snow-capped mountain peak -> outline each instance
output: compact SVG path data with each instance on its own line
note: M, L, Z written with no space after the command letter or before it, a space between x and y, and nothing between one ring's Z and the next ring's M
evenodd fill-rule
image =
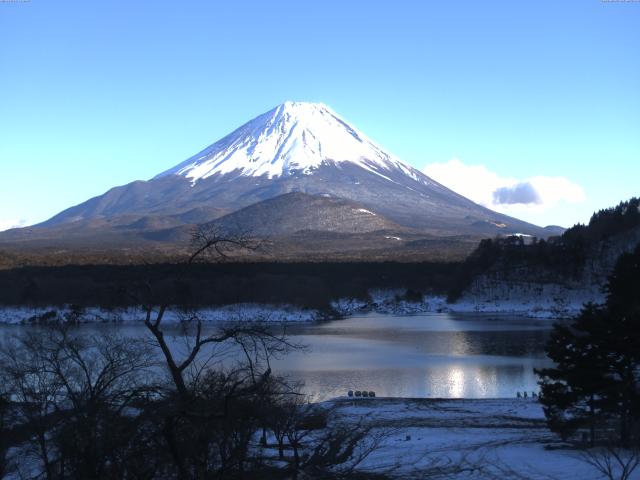
M325 105L299 102L287 102L252 120L201 152L149 181L137 181L117 187L60 213L37 228L83 225L70 231L94 232L94 225L125 226L133 237L139 235L150 241L171 241L194 224L208 224L218 220L232 229L271 235L299 235L317 240L323 252L345 252L352 248L377 251L389 239L405 239L406 229L433 237L460 236L475 238L520 232L542 238L549 235L543 229L489 210L448 189L385 151ZM369 240L351 238L343 244L342 234L363 233L376 231L399 232ZM329 236L316 239L311 232L332 232ZM422 248L412 242L409 252Z
M178 175L188 178L194 185L198 180L217 175L233 174L240 176L266 176L270 178L289 175L295 172L310 174L324 163L352 162L376 174L386 178L385 171L399 169L416 180L425 178L417 170L386 152L324 104L288 101L255 118L199 153L157 176Z

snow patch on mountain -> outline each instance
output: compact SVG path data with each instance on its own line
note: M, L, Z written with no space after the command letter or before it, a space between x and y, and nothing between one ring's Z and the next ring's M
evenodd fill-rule
M396 157L386 152L324 104L288 101L257 117L194 156L157 176L178 175L190 179L192 183L217 175L253 176L258 177L265 175L270 178L290 175L295 172L310 174L322 165L332 163L338 166L343 162L351 162L392 182L387 173L396 169L427 186L431 184L428 177Z
M373 216L377 216L376 215L375 213L363 208L359 208L355 210L356 212L368 214Z

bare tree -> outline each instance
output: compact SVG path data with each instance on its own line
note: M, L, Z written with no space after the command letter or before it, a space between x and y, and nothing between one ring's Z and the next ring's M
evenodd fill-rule
M3 380L8 384L14 398L13 407L25 430L30 432L30 443L42 464L45 477L51 479L69 475L76 478L103 478L116 463L128 435L135 429L126 410L131 407L145 388L141 373L150 365L148 352L137 342L117 336L83 336L63 325L30 331L4 343L2 351ZM119 428L128 426L127 435L119 435Z
M34 331L19 339L6 340L0 349L3 383L7 385L12 397L17 422L29 426L28 441L29 448L24 451L24 455L35 457L41 461L45 478L52 480L56 477L55 466L57 458L48 433L59 424L58 405L62 402L63 388L62 382L48 369L44 358L29 348L40 342Z
M219 476L243 474L249 451L249 445L257 429L265 426L264 411L273 393L271 359L301 347L289 342L284 326L279 330L259 319L222 322L206 326L198 310L181 304L179 323L180 348L169 338L165 320L168 311L179 303L177 298L169 296L156 303L151 284L146 284L146 296L150 301L142 302L145 315L144 324L161 352L164 366L169 375L171 388L165 392L166 406L161 412L162 435L180 478L203 476L208 472L215 472ZM176 279L178 283L193 264L213 259L223 259L234 249L254 249L258 246L245 235L223 233L214 226L209 225L196 230L193 235L192 252L184 262ZM198 438L196 443L189 438Z
M309 455L305 460L302 468L313 475L324 475L329 478L345 478L352 477L371 454L379 449L387 438L395 431L389 428L378 428L361 417L356 423L345 421L336 423L327 428L321 436L315 439Z
M263 338L274 341L264 343L265 351L269 352L269 348L273 348L283 336L278 338L268 332L266 328L258 324L246 325L227 325L208 334L203 333L203 321L195 308L181 321L183 329L182 334L193 338L187 354L181 359L177 358L167 341L162 323L168 309L179 300L175 298L164 298L157 304L153 302L154 298L152 285L147 282L144 286L146 291L145 295L150 302L142 302L145 315L144 324L154 338L162 353L174 385L180 397L185 400L190 396L185 377L186 372L193 366L204 348L211 345L218 345L232 340L244 346L247 338ZM210 258L214 254L216 259L225 258L231 249L256 249L256 244L244 234L229 234L221 231L214 223L196 228L192 235L192 252L183 264L176 278L176 283L181 280L190 265ZM138 300L144 295L129 294Z
M12 432L13 422L12 407L9 393L6 388L8 386L3 382L0 386L0 478L4 478L13 471L14 463L9 456L9 451L11 444L10 436L14 433ZM0 380L2 380L1 375Z
M268 406L266 426L272 431L276 439L278 450L278 456L280 460L284 460L284 456L285 442L288 436L294 439L290 446L295 447L295 458L299 459L297 452L298 445L301 439L296 436L296 428L299 422L300 414L300 409L306 407L306 402L304 402L304 397L300 392L300 387L296 386L289 392L283 392L273 397L271 402Z
M210 223L199 226L193 231L191 240L192 250L186 263L188 265L202 261L218 260L227 258L229 254L238 250L243 251L254 251L258 250L262 247L262 243L258 240L251 237L248 231L236 228L232 231L225 230L214 223Z
M582 455L582 459L607 479L612 480L628 480L636 469L640 464L640 451L637 447L628 449L611 445L589 449Z

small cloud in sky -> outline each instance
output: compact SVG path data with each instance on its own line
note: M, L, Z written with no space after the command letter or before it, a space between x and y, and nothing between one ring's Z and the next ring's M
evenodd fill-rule
M427 175L438 182L477 203L502 213L516 216L522 214L545 211L561 203L580 203L586 199L584 191L579 185L564 177L537 176L529 178L522 178L504 177L492 171L481 165L468 165L456 158L444 163L433 163L426 166L422 171Z
M27 223L26 219L14 220L16 219L0 219L0 232L14 228L19 228L23 227L27 225Z
M539 194L533 185L528 181L524 181L511 186L506 186L500 187L493 192L493 202L496 204L541 204L542 200Z

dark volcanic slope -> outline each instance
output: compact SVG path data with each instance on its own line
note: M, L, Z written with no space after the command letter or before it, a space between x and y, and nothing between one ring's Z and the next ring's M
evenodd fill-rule
M253 235L261 237L283 236L306 231L318 231L342 233L363 233L384 230L402 230L402 227L357 203L343 199L321 196L314 196L298 192L293 192L257 203L225 216L214 222L225 230L232 231L249 232Z
M40 225L49 226L68 224L81 220L122 216L180 216L189 213L189 223L204 223L219 217L221 212L233 211L286 193L299 192L311 195L327 195L357 202L365 208L379 213L401 226L423 230L427 233L439 235L468 235L487 236L512 233L523 233L545 238L549 233L542 228L490 210L474 203L423 175L417 180L395 171L386 172L386 178L346 162L339 165L331 163L324 164L310 175L294 172L286 176L273 178L240 176L236 174L218 175L199 181L193 185L186 178L179 176L166 176L144 182L140 181L112 189L103 195L66 210Z

